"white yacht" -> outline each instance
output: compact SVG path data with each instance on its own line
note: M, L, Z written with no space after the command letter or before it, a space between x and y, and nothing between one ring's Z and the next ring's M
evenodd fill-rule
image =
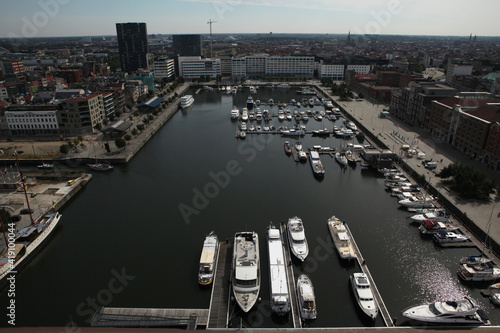
M370 283L365 273L353 273L350 277L351 284L358 304L365 314L367 314L370 318L375 319L378 314L378 308L373 296Z
M491 261L489 262L473 264L461 264L459 268L457 273L460 278L465 281L491 281L496 280L500 278L500 269L493 266L493 264Z
M344 123L347 128L353 131L357 131L357 126L351 121L347 120L346 119Z
M242 111L242 121L248 121L249 117L248 113L248 109L247 108L243 108Z
M432 220L442 222L448 222L450 221L449 216L450 215L443 211L436 211L434 212L428 212L420 214L417 214L410 217L413 221L420 222L426 220Z
M348 234L345 224L336 217L332 215L332 217L328 219L328 228L335 246L339 254L342 259L356 259L356 256L352 242Z
M414 195L410 197L399 201L398 202L401 206L413 208L419 208L434 207L433 201L432 197L427 195L421 196L416 196Z
M234 120L239 118L240 114L239 110L235 105L231 111L231 119L235 119Z
M424 323L435 324L469 325L489 325L490 321L484 312L480 310L472 299L465 297L464 299L453 301L440 301L429 304L414 306L403 311L402 315L408 319Z
M321 176L319 177L324 176L325 171L321 161L320 156L318 152L314 150L310 150L310 156L309 154L311 167L312 168L314 175Z
M218 250L219 246L219 242L217 237L212 231L205 239L202 250L199 267L198 280L199 284L203 285L207 285L211 283L214 276Z
M290 311L291 305L288 287L288 282L283 244L281 236L280 229L271 225L270 224L267 231L269 259L270 300L272 311L280 315L285 315Z
M316 319L317 314L316 303L315 299L314 288L310 279L306 274L301 274L297 281L297 291L298 303L300 314L302 319Z
M233 293L236 301L240 307L244 312L248 312L257 301L260 289L260 264L259 249L258 234L254 232L240 232L235 234L233 251L232 276L231 280Z
M449 231L440 230L433 235L433 240L439 244L450 243L465 242L469 241L469 237L464 235Z
M296 257L302 261L304 261L307 256L309 252L307 240L305 234L304 226L302 220L296 216L289 219L287 228L288 230L288 238L290 246L292 252Z
M180 108L183 109L189 108L194 102L194 99L192 95L186 95L182 97L181 96L180 104Z
M346 156L344 154L337 152L335 155L336 161L344 167L347 166L348 162Z

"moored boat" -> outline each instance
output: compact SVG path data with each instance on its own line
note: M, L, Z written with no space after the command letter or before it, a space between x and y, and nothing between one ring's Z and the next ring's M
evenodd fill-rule
M447 231L441 230L433 234L433 240L439 244L452 243L456 243L465 242L469 241L469 237L464 235L449 231Z
M231 119L235 120L239 118L240 114L239 110L235 105L231 111L230 116L231 114Z
M297 281L297 292L299 311L302 319L316 319L317 315L316 303L315 299L314 288L310 279L306 274L301 274Z
M403 311L402 315L407 318L414 321L431 324L456 325L489 325L490 323L489 319L485 313L477 307L476 303L472 299L465 297L464 299L453 301L440 301L429 304L414 306Z
M284 144L284 150L287 155L291 154L292 151L291 150L290 142L289 141L285 141Z
M258 234L254 232L239 232L235 234L233 251L232 278L231 278L233 294L237 303L244 312L248 312L253 307L257 301L260 289L260 262L259 249Z
M37 165L37 168L40 169L52 169L54 168L54 164L50 163L47 163L45 162L39 165Z
M289 219L287 227L289 244L293 255L302 261L304 261L307 256L309 252L308 244L306 239L304 226L302 220L296 216Z
M192 95L186 95L181 97L180 103L179 105L181 109L185 109L190 107L194 102L194 99Z
M199 266L198 279L199 284L203 285L207 285L211 283L214 277L215 269L217 258L219 243L218 239L213 231L208 235L207 235L204 241L202 251L200 258Z
M271 225L270 225L267 230L268 249L269 259L270 302L272 310L279 315L285 315L290 311L291 305L288 287L288 282L283 244L280 229Z
M337 152L335 155L336 161L344 167L347 166L348 162L346 156L342 153Z
M350 276L350 280L354 294L358 304L365 314L369 316L370 318L375 319L378 314L378 308L372 292L370 283L365 273L358 272L360 273L354 273Z
M356 259L356 256L352 242L347 231L347 229L344 223L339 220L336 216L332 216L332 217L328 219L328 228L333 241L336 248L339 254L342 259Z
M458 276L465 281L492 281L500 279L500 269L495 267L492 262L484 262L486 263L466 264L461 264L457 272Z
M458 229L458 226L454 225L455 224L448 223L432 220L424 220L419 227L419 231L423 234L433 234L439 231L444 231L448 232L450 231L454 231Z
M311 150L309 154L310 162L314 175L319 176L324 176L325 171L322 163L320 159L320 156L318 152L314 150Z

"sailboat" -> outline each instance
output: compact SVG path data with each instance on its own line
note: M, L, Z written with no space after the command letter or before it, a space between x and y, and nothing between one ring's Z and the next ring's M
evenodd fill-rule
M55 211L55 207L53 204L52 209L41 215L34 220L32 214L26 190L26 186L25 179L22 175L16 153L17 166L20 174L31 221L30 225L18 231L14 231L15 235L13 243L11 238L7 239L5 232L3 221L0 220L7 246L3 253L0 256L0 286L2 286L11 278L17 274L23 265L27 263L28 259L38 251L46 242L50 237L58 224L62 215Z
M96 150L94 144L94 142L92 142L92 147L94 148L95 158L95 163L91 163L87 164L92 170L99 171L110 171L114 168L113 167L111 164L107 163L99 163L97 160L97 155ZM90 154L90 149L89 152Z

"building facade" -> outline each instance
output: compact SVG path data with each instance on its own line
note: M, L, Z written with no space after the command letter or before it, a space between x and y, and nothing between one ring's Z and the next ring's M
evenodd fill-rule
M203 76L207 77L214 79L221 75L221 64L220 59L215 59L196 57L178 57L180 76L191 80L198 79Z
M105 118L105 110L102 94L92 94L88 95L80 95L69 98L63 102L63 110L61 113L61 133L65 135L77 135L91 133L100 127Z
M147 30L146 23L116 23L117 37L122 71L135 71L140 68L144 69L148 69L148 59L147 57L148 51Z
M179 57L190 56L202 56L202 35L197 35L191 34L193 35L173 35L173 45L174 55Z
M173 59L165 58L159 58L154 60L153 67L154 77L156 81L167 80L171 80L174 78L175 74L175 70L174 61Z
M269 76L300 76L313 77L314 73L314 56L288 56L280 57L276 56L266 57L265 66L265 74Z
M6 120L7 125L11 135L18 136L58 136L60 132L59 127L59 121L58 116L61 109L61 104L31 105L23 105L11 105L7 107L4 115Z
M343 65L331 65L321 64L320 63L318 72L320 80L322 78L329 78L335 80L343 80L345 76L345 66Z

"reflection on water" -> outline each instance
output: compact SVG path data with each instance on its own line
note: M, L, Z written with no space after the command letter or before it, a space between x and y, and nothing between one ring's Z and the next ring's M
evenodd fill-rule
M64 208L60 228L38 257L18 276L16 296L18 326L63 326L71 320L86 327L88 315L81 314L81 304L91 310L86 301L107 288L111 271L123 268L135 278L121 292L97 305L118 307L209 308L211 288L200 289L197 283L198 260L205 235L214 230L221 240L231 239L237 231L254 230L263 237L270 220L276 224L298 215L304 222L311 253L304 263L293 261L295 280L302 271L308 274L314 284L319 318L307 323L306 327L356 327L385 325L380 317L373 323L360 313L349 284L349 276L360 269L356 263L346 264L339 257L328 234L327 219L333 215L347 221L392 317L402 322L401 311L408 306L469 295L485 308L493 323L500 323L498 310L481 296L477 286L461 284L456 275L459 258L471 254L471 249L440 249L429 238L420 236L416 226L408 223L408 212L398 208L397 200L385 191L383 179L376 171L359 168L341 168L333 157L321 155L326 174L321 181L315 180L309 163L296 163L282 151L284 140L295 141L278 135L248 135L244 141L235 139L237 122L230 121L230 111L234 105L241 109L246 106L247 90L234 95L203 91L194 96L196 102L190 109L176 113L128 165L116 167L110 174L98 174L76 198ZM277 317L270 312L266 242L260 243L262 281L259 305L245 315L233 304L229 312L233 327L289 328L292 324L289 317ZM253 99L282 101L303 100L293 89L261 89ZM300 139L305 149L317 145L339 147L348 141L332 137L322 138L308 135ZM221 174L233 160L242 168L214 191L214 175ZM309 119L307 129L333 128L333 122ZM213 191L206 201L195 206L196 194L210 187ZM178 208L183 204L196 209L187 222ZM280 123L275 117L270 124L291 126L295 121ZM2 291L0 306L7 306L8 296ZM267 107L277 115L277 106Z

